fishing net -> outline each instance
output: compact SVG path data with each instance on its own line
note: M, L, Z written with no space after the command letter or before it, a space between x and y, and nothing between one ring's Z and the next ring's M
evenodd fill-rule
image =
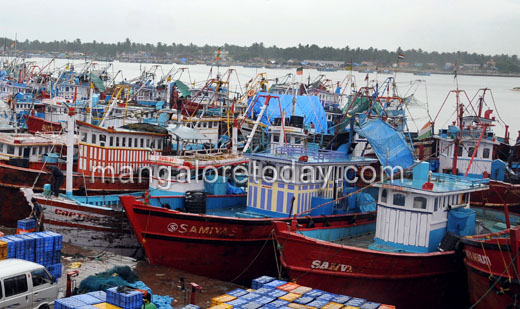
M81 281L78 290L79 293L86 293L94 291L106 291L108 288L116 286L127 286L135 282L139 279L137 275L133 272L129 266L116 266L106 271L89 277L88 277Z

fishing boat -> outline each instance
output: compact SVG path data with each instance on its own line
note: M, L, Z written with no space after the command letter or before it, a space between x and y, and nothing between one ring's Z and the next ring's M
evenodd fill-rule
M468 236L461 239L461 244L465 256L464 261L467 271L467 280L470 302L473 308L515 308L518 304L518 296L520 292L520 279L518 272L520 265L518 258L520 239L520 216L482 209L481 212L487 217L496 216L501 225L490 225L486 233L480 235ZM508 227L504 230L504 221Z
M155 206L162 205L163 199L159 196L151 196L149 200L123 195L120 198L139 241L144 247L150 263L170 266L197 274L228 281L246 283L259 274L277 275L277 262L273 246L272 225L273 220L286 220L299 213L296 219L300 224L323 226L350 219L353 225L374 222L373 212L352 214L361 210L351 204L349 209L345 203L332 203L315 211L309 210L324 201L329 201L343 193L345 185L342 176L345 169L370 164L373 160L361 158L350 158L343 152L329 151L311 147L306 147L303 139L295 137L295 144L285 144L292 139L288 130L276 133L278 140L270 151L263 153L248 153L243 155L249 160L247 194L242 205L229 203L209 204L199 200L206 207L197 207L195 211L190 211L187 204L197 202L185 195L184 207L178 204L169 204L167 208ZM312 175L307 175L304 182L291 177L300 177L303 167L312 168ZM317 176L319 167L331 172L328 178ZM275 178L273 173L279 176L281 171L287 174L284 178Z
M458 231L450 226L475 226L474 217L467 215L470 193L487 189L486 181L443 174L429 174L429 164L424 162L413 167L413 179L387 180L376 184L379 190L376 222L364 229L350 226L347 221L344 226L311 228L294 223L275 222L275 234L280 254L280 259L290 279L301 285L310 286L336 293L374 299L379 302L395 304L399 308L462 308L467 304L463 268L452 246L447 245L451 237L445 235L449 231L464 235L463 231ZM457 213L460 218L450 213Z

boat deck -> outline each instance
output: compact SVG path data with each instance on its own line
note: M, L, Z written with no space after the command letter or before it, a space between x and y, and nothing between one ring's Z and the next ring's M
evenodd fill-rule
M373 243L375 235L375 231L372 232L355 236L351 237L343 238L338 240L332 241L334 243L349 246L357 247L362 248L367 248L368 250L369 245Z

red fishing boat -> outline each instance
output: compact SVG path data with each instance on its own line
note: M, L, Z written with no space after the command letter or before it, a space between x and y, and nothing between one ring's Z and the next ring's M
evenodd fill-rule
M49 121L39 117L37 117L30 115L25 115L26 119L27 129L29 133L34 134L38 132L45 133L60 133L62 130L62 126L60 123Z
M299 284L319 288L338 293L373 299L378 302L395 304L399 308L463 308L467 302L463 269L461 261L456 256L453 245L449 246L445 235L450 226L468 226L468 230L475 226L475 221L471 222L471 216L462 216L462 222L450 223L453 218L447 213L456 211L464 215L472 210L468 209L470 192L487 189L485 182L448 175L438 174L428 177L429 163L422 163L415 167L413 173L414 179L386 181L380 185L376 225L370 230L361 230L356 227L330 227L312 228L279 222L275 223L275 233L282 264L287 271L290 279ZM452 231L461 234L465 231Z

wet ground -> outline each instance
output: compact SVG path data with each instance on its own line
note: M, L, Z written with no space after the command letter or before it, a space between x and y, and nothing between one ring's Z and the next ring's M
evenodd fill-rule
M153 293L159 295L167 295L174 298L172 305L175 308L179 308L190 302L190 294L181 290L180 278L184 278L185 286L188 291L191 283L195 283L202 287L202 292L196 292L196 305L204 308L208 308L212 298L223 294L237 288L249 288L243 286L195 275L169 267L155 265L151 265L145 260L138 261L130 258L112 254L107 252L103 253L84 249L68 244L64 244L62 261L64 265L64 273L62 278L59 283L62 287L64 292L66 283L66 272L73 270L70 266L75 262L81 262L81 267L76 269L79 269L80 276L76 278L78 286L81 280L86 277L109 269L115 266L126 265L132 267L141 280L152 289Z

